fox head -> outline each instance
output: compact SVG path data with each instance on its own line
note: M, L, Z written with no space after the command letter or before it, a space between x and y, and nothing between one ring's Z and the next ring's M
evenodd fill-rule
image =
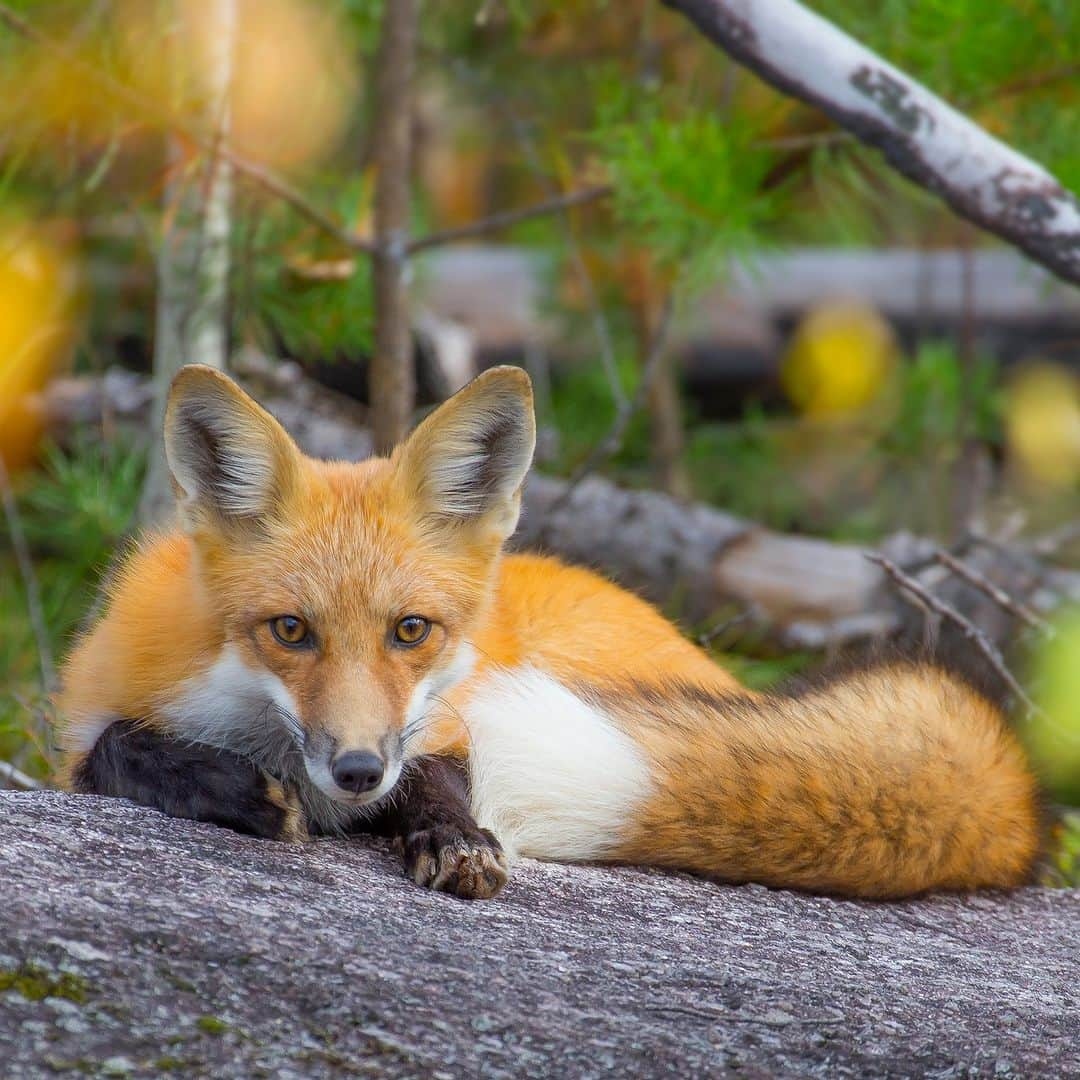
M522 370L509 367L490 369L433 412L391 456L349 465L305 457L279 423L223 374L195 364L181 369L172 386L165 418L165 449L175 484L181 525L193 541L201 603L213 609L219 637L206 650L218 658L207 675L202 696L235 695L236 709L210 704L221 714L272 708L301 752L309 780L336 802L358 805L376 800L391 789L409 756L422 752L425 715L439 694L468 674L473 659L468 632L489 601L501 550L518 522L522 484L534 453L535 432L530 381Z

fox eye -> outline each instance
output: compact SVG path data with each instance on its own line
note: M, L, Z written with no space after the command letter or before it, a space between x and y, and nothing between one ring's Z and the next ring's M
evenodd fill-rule
M425 640L431 629L430 621L420 616L410 615L400 620L397 624L395 630L395 639L397 643L411 646L419 644Z
M272 634L279 643L288 647L297 647L307 644L310 636L306 622L297 616L285 615L272 619L269 624Z

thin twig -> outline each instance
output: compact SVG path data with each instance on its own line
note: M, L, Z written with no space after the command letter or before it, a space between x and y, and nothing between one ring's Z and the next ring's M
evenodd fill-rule
M594 448L570 478L564 490L547 510L548 521L552 521L556 513L566 505L582 481L591 473L613 456L621 447L630 423L643 406L660 363L668 346L668 337L674 309L673 293L669 292L665 300L663 309L644 364L638 385L633 396L623 408L617 410L616 417L609 432Z
M601 363L618 411L624 409L628 402L619 374L612 336L607 316L597 294L595 283L574 228L572 219L564 207L561 223L573 270L583 291L597 341ZM515 108L503 105L516 138L533 174L555 195L557 191L554 183L544 167L532 133Z
M930 592L916 580L903 572L897 565L884 556L874 552L863 552L866 558L880 567L898 587L902 597L906 593L915 598L918 603L956 626L979 651L1031 715L1045 716L1043 712L1030 697L1009 669L1001 653L987 635L959 612Z
M712 628L698 636L697 641L698 645L705 648L712 644L716 639L729 630L748 621L752 616L750 610L744 610L722 621Z
M1059 554L1062 548L1066 547L1080 539L1080 521L1071 521L1033 540L1028 546L1029 550L1037 556L1049 557Z
M1011 596L980 572L962 561L946 550L938 550L935 555L935 560L975 588L982 592L1005 611L1014 616L1028 626L1049 637L1053 637L1054 629L1050 624L1025 604Z
M29 791L43 790L44 786L6 761L0 760L0 784L12 788Z
M758 147L770 150L798 151L828 147L854 142L856 137L851 133L843 130L829 130L825 131L796 134L765 139L757 143Z
M52 693L58 685L37 577L5 463L0 455L0 500L26 596L27 611L37 646L42 684L46 694Z
M449 244L503 230L522 222L560 212L607 197L614 191L612 185L606 184L581 189L552 197L527 207L499 212L467 224L434 232L411 242L405 247L408 255L431 247Z

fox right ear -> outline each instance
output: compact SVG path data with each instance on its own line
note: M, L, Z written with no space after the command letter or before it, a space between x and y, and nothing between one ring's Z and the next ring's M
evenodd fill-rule
M219 525L255 525L273 514L292 489L298 469L299 451L279 423L218 369L194 364L183 367L172 382L166 409L164 429L166 457L177 486L181 522L189 532L208 519Z
M396 452L397 471L425 520L456 526L478 528L502 542L514 531L519 515L521 488L532 458L535 442L535 425L531 385L528 375L521 368L505 366L486 370L427 417Z

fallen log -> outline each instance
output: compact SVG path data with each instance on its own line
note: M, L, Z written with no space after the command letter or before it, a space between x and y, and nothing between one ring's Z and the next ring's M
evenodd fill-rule
M624 489L595 474L568 491L566 481L534 472L526 486L521 524L512 542L515 547L545 550L603 572L691 623L701 624L734 607L750 612L751 622L783 648L826 650L853 642L922 631L923 617L898 596L879 567L867 560L864 547L809 537L781 534L709 506L682 502L653 491ZM308 454L359 461L373 452L364 407L306 378L294 364L273 364L258 354L242 353L233 363L242 382L281 421ZM150 397L147 379L129 372L111 371L102 378L59 379L50 386L42 405L53 433L61 438L75 425L108 421L128 426L146 439ZM976 545L966 557L981 574L1039 612L1049 610L1064 597L1080 598L1080 573L1045 567L1020 545ZM898 533L877 549L900 566L924 562L918 573L998 644L1008 641L1016 621L975 587L950 577L929 558L934 549L930 541Z
M291 845L246 838L210 825L172 819L123 801L52 793L0 793L0 1059L4 1076L484 1076L488 1077L647 1076L1067 1076L1080 1074L1080 988L1075 977L1080 891L1032 888L1005 895L934 898L895 905L843 902L752 886L732 887L649 871L522 862L499 899L471 903L420 889L405 878L390 844L357 838Z

